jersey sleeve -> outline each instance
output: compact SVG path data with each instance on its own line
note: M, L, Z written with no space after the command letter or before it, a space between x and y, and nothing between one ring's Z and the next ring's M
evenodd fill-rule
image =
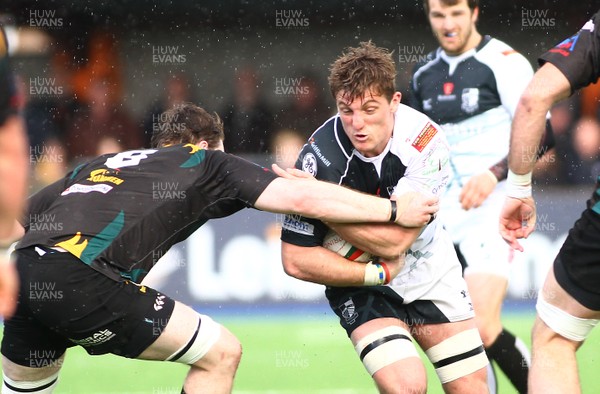
M504 51L501 55L502 67L494 68L498 93L502 104L513 118L518 103L523 92L529 83L533 76L533 68L527 59L519 53L511 49Z
M400 157L405 158L406 171L398 183L393 194L398 196L408 192L419 192L426 195L442 196L449 179L449 147L442 129L438 125L422 114L421 121L417 122L418 127L412 127L413 132L408 135L401 145Z
M217 173L212 174L221 180L219 187L221 190L221 197L225 197L234 198L245 203L247 207L253 207L256 201L266 188L277 176L270 170L237 156L217 151L207 151L207 155L212 156L212 160L216 162L216 165L211 163L210 168L217 168ZM221 166L217 163L222 162Z
M300 215L293 215L287 214L284 218L282 225L281 241L300 246L310 247L317 246L321 246L328 229L324 223L317 219L307 218ZM319 165L315 157L315 152L310 144L306 144L300 153L295 165L295 168L305 171L318 178L320 171Z
M600 12L598 12L574 35L566 39L544 54L537 61L542 65L547 62L554 65L565 75L571 86L571 92L586 86L598 80L600 73Z

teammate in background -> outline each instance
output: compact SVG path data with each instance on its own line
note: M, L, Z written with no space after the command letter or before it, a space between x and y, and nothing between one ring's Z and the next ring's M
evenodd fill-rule
M289 217L284 221L282 236L282 259L286 273L296 278L326 285L325 294L333 311L338 315L362 362L382 393L421 393L427 390L426 371L413 342L413 337L433 364L446 393L486 393L486 367L488 363L474 320L473 308L451 240L439 221L434 220L419 229L385 225L336 225L317 220ZM300 154L295 166L319 179L331 181L382 197L401 200L407 194L415 191L433 196L442 193L449 176L448 147L442 130L426 116L400 103L401 95L395 88L395 65L389 51L364 41L357 47L348 49L330 67L329 86L339 112L314 132ZM350 261L322 246L329 226L343 238L358 248L379 256L381 260L366 264ZM394 261L405 254L405 263L399 275L385 273L386 262Z
M9 317L15 309L18 289L18 278L13 265L9 260L7 249L14 240L10 236L13 232L16 219L20 216L26 199L28 168L27 139L23 120L18 113L18 103L16 90L10 68L8 53L8 44L4 32L0 26L0 316Z
M479 14L478 0L424 0L423 5L431 27L440 47L428 55L428 60L415 68L411 83L411 106L427 115L443 127L451 148L450 164L451 174L439 217L452 236L455 248L464 267L464 274L475 309L475 319L489 359L497 364L520 393L527 392L527 378L530 355L525 344L502 326L501 311L508 284L510 269L511 252L498 233L496 224L504 196L510 126L519 98L533 74L532 67L526 59L506 44L489 36L481 36L476 27ZM497 386L493 367L490 362L488 377L490 391L495 392Z
M529 392L534 393L573 393L581 391L577 368L576 352L600 318L600 201L600 178L595 190L580 218L570 231L547 276L536 305L537 315L532 334L532 363L529 380ZM600 73L600 12L598 12L575 34L541 56L538 61L542 66L535 74L519 101L512 126L507 185L507 196L500 217L500 231L504 239L515 249L523 250L517 239L526 237L535 229L536 213L531 184L534 162L523 153L535 148L544 133L545 113L557 102L566 98L578 90L598 80Z
M437 199L414 194L407 204L394 206L388 200L358 193L332 184L310 180L288 180L245 160L223 153L223 130L219 119L192 105L178 105L163 117L168 120L153 139L156 149L137 150L101 156L78 167L63 179L45 188L29 200L28 215L23 222L26 232L17 247L17 267L21 280L19 302L15 315L6 322L2 344L4 383L2 393L50 393L54 390L67 348L80 344L92 355L110 353L130 358L171 361L190 365L191 369L184 383L184 392L197 393L209 388L212 393L229 393L241 355L240 343L231 333L208 317L148 287L137 284L151 268L154 253L163 254L174 244L183 240L210 219L230 215L246 207L285 213L294 213L335 221L391 221L410 226L422 226L437 210ZM56 293L45 294L43 284L49 284ZM389 268L398 272L400 263ZM170 189L171 195L157 192Z

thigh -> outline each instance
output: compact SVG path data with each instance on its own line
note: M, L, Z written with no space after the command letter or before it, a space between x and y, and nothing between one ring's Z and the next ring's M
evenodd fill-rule
M156 341L140 354L138 358L150 360L171 361L194 365L207 370L221 363L222 355L232 348L240 346L236 337L224 327L214 321L208 316L200 314L182 303L176 302L175 307L167 325L161 331Z
M588 308L567 292L558 282L553 269L550 269L547 275L540 294L546 302L575 317L583 319L600 319L600 311Z
M553 282L557 282L561 288L579 303L589 310L600 310L600 274L600 215L591 209L586 209L570 231L553 264L553 274L556 279L550 278Z
M7 322L8 340L3 341L3 353L14 362L21 363L12 357L9 350L16 335L22 341L34 343L40 349L58 342L62 345L61 352L54 352L56 357L60 356L66 347L80 345L90 354L95 355L110 353L134 359L159 337L161 329L166 325L174 307L174 300L146 286L141 286L129 281L115 281L96 271L68 253L47 253L41 256L33 249L20 251L17 264L21 278L20 310L24 313ZM45 335L25 334L24 326L30 331L35 330Z
M496 319L500 318L502 303L507 291L508 281L505 277L486 273L481 272L477 273L472 273L465 276L469 292L475 311L477 317L485 320Z

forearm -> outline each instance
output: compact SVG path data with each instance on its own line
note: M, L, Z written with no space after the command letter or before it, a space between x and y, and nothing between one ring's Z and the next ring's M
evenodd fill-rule
M259 209L272 212L297 214L326 221L343 222L388 222L391 215L391 205L389 200L353 191L347 188L329 183L305 179L290 180L282 178L277 178L268 186L257 200L254 206Z
M570 95L570 86L563 74L550 63L546 63L536 74L521 97L512 124L509 160L509 169L516 174L526 174L532 171L536 161L541 140L546 128L546 115L554 103Z
M301 280L331 286L363 286L365 277L365 264L350 261L320 246L310 247L304 247L282 242L282 260L285 272L288 275Z
M328 221L327 225L344 239L349 242L354 246L360 249L380 257L385 261L391 261L400 258L412 244L416 240L422 229L420 228L408 228L391 224L351 224L329 223Z

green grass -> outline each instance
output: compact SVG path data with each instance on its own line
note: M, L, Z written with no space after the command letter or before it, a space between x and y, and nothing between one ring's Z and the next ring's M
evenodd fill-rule
M303 318L281 317L265 319L254 318L244 321L233 318L218 318L242 341L244 353L235 382L234 393L274 393L295 394L305 393L350 394L375 393L374 385L358 359L344 332L332 316L312 317ZM91 357L80 348L73 348L68 351L56 394L105 393L122 393L179 394L187 367L176 364L122 359L112 355ZM584 394L599 392L600 380L596 371L600 362L600 331L595 330L578 354ZM508 314L504 319L505 326L528 343L534 315ZM441 387L432 369L428 366L429 393L442 393ZM515 393L507 380L500 375L500 393Z

